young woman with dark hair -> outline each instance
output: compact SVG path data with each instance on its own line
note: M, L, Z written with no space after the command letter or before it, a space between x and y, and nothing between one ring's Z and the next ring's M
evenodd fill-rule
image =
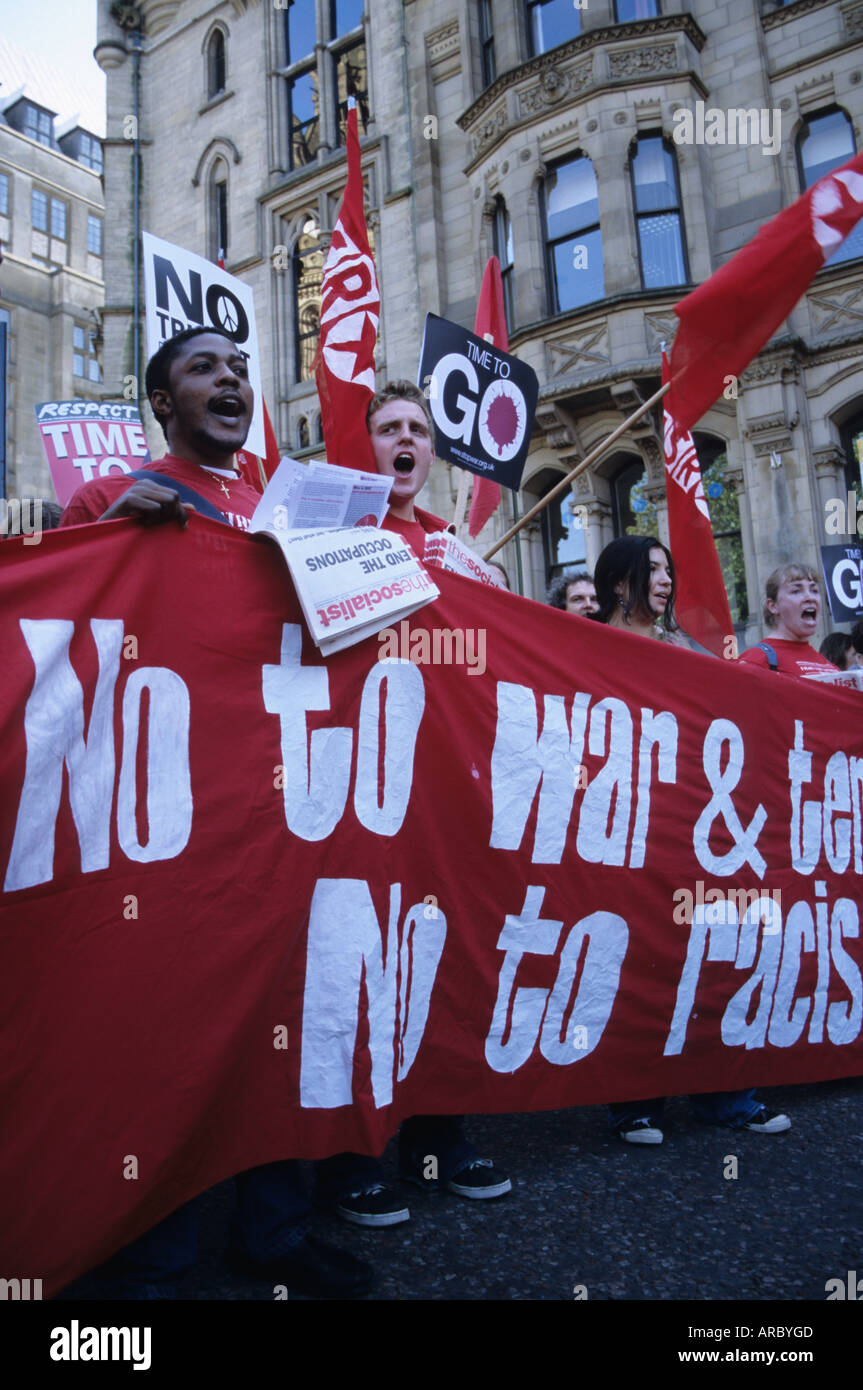
M599 608L596 620L646 637L689 647L674 618L675 574L672 555L656 537L624 536L610 543L599 556L595 570L595 583ZM768 1110L750 1090L698 1094L691 1098L697 1114L705 1121L766 1134L779 1133L791 1127L788 1116ZM665 1098L613 1103L608 1107L611 1126L626 1143L659 1144L664 1140L660 1124Z

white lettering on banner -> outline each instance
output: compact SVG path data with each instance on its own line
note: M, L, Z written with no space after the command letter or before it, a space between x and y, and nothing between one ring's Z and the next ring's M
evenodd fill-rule
M617 698L605 698L591 708L587 751L592 755L606 757L606 761L584 790L577 836L577 852L585 862L622 865L625 861L632 795L632 718L625 704ZM606 834L609 818L613 816L611 834Z
M165 668L139 668L130 675L123 696L123 751L118 793L117 817L119 843L125 854L134 861L148 862L176 857L187 844L191 831L193 804L189 758L190 703L188 689L178 674ZM149 692L147 735L147 787L146 796L149 841L143 846L139 843L136 816L137 798L136 769L141 697L144 688Z
M756 842L767 818L767 810L759 804L748 826L744 828L738 816L729 792L737 786L743 769L744 751L742 735L734 723L726 719L717 719L710 724L703 745L703 766L712 794L711 799L698 818L693 833L693 845L700 864L710 872L719 876L732 875L748 862L760 879L767 868L766 862L756 847ZM726 854L715 855L709 844L712 827L720 815L735 842ZM723 771L722 766L723 746L728 743L728 760Z
M812 780L812 754L805 749L803 721L795 720L795 743L788 756L788 770L791 803L790 842L792 866L799 873L809 875L820 865L822 846L828 865L834 872L845 873L850 866L853 848L854 872L863 873L863 759L835 751L828 759L823 776L824 792L823 800L803 799L803 786Z
M514 1073L530 1058L539 1040L541 1054L555 1065L570 1065L593 1052L602 1036L616 999L621 966L627 950L629 931L623 918L600 910L576 922L566 936L553 989L516 987L514 982L524 954L555 955L564 922L539 917L546 889L540 886L528 886L520 915L507 914L496 948L504 953L491 1025L485 1043L486 1061L498 1073ZM570 1000L585 940L587 945L575 999L570 1008ZM576 1028L584 1045L574 1050L571 1039Z
M538 734L537 693L530 687L499 681L497 689L498 712L491 768L493 815L490 845L495 848L519 850L538 788L539 798L532 856L534 863L561 863L577 788L583 788L575 850L588 863L624 864L631 811L634 754L632 714L624 702L610 698L598 700L590 711L589 754L607 759L586 787L578 775L583 766L586 722L591 696L583 692L574 694L569 725L564 696L543 695L543 725ZM643 867L648 829L654 746L657 750L657 780L672 783L676 782L678 724L673 714L642 708L638 750L637 799L629 862L630 867Z
M86 739L84 735L84 693L68 656L75 625L67 620L21 620L19 624L35 665L34 685L25 709L26 767L4 891L14 891L52 880L54 869L55 832L62 792L64 764L69 772L69 799L79 841L82 873L108 867L110 851L110 821L115 777L114 697L124 636L122 620L91 620L90 628L97 649L99 668ZM118 802L118 836L127 857L138 860L172 859L183 850L191 832L192 800L189 767L189 696L181 677L166 668L145 668L130 674L123 701L124 751ZM147 804L151 838L146 848L138 845L135 824L135 764L138 740L138 703L143 685L150 689Z
M328 838L344 813L350 783L353 731L348 728L316 729L309 735L306 718L309 711L329 710L329 673L324 665L304 666L301 661L302 629L298 624L283 624L280 664L262 667L262 684L265 709L280 718L285 820L292 833L311 842ZM354 806L360 822L375 833L392 837L402 826L410 795L417 735L424 710L425 690L422 674L411 661L375 662L365 677L360 713ZM380 799L378 787L378 750L384 737L384 783ZM380 692L384 681L383 732L380 727L381 711Z
M824 1042L825 1017L827 1036L834 1045L847 1045L859 1036L863 1011L863 983L858 965L843 947L843 937L859 937L858 908L850 898L838 898L829 914L826 881L815 882L816 908L814 918L810 905L802 900L792 905L783 924L780 906L767 894L750 904L739 923L736 904L727 899L695 905L686 956L678 988L674 1013L663 1055L677 1055L682 1051L704 963L732 963L735 969L754 969L752 974L727 1003L721 1022L721 1037L725 1046L744 1046L747 1050L764 1047L766 1041L777 1047L792 1047L801 1036L811 1009L808 1043L817 1044ZM802 951L815 952L817 973L814 995L795 998ZM836 972L848 991L848 999L827 1004L831 959ZM754 1017L748 1017L757 993L758 1005ZM754 961L760 935L760 951Z
M91 620L90 628L98 654L99 670L86 741L84 737L84 694L68 655L74 628L72 621L20 619L20 627L35 665L35 681L25 709L26 769L3 891L14 891L52 880L56 822L60 807L64 765L68 770L70 803L79 841L82 873L108 867L110 851L110 820L115 772L113 704L123 638L123 623L119 620Z
M356 879L319 879L315 886L310 911L303 1010L300 1091L301 1105L306 1108L334 1108L353 1104L354 1062L362 988L367 996L372 1090L376 1108L392 1103L394 1072L400 1082L407 1076L421 1043L446 932L446 917L439 907L432 919L425 916L423 902L408 908L399 940L400 884L390 885L388 924L383 933L367 881Z
M370 669L363 686L359 722L354 807L360 823L375 834L393 836L401 828L407 809L413 782L413 755L425 704L425 690L423 678L415 664L407 660L378 663ZM381 742L384 746L382 798L379 805L378 785ZM385 699L381 701L381 686L386 683Z

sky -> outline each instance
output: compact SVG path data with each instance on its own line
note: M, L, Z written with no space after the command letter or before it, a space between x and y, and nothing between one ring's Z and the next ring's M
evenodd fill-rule
M27 49L68 70L72 69L77 77L87 79L99 84L99 90L104 91L104 76L92 56L96 41L97 0L0 0L0 33Z

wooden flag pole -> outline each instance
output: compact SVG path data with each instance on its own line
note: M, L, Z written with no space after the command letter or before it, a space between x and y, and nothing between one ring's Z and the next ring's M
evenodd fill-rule
M458 489L453 522L456 528L457 536L463 528L464 520L464 514L467 498L468 487L471 476L467 469L461 469L461 476Z
M531 520L537 515L556 497L571 485L572 481L600 457L636 422L654 405L659 402L670 388L670 382L663 386L634 412L618 427L580 462L491 547L483 557L486 562L505 544L510 540Z

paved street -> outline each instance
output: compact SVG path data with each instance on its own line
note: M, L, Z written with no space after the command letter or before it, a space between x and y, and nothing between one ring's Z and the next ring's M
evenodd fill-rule
M408 1188L412 1221L388 1230L368 1233L322 1214L312 1228L374 1263L378 1278L373 1300L573 1300L575 1286L583 1285L589 1300L825 1300L825 1281L863 1270L863 1190L859 1179L863 1135L863 1080L851 1080L759 1092L768 1104L788 1111L794 1126L786 1135L764 1136L707 1127L697 1121L684 1098L670 1101L662 1148L626 1146L609 1133L601 1106L540 1114L472 1117L468 1130L482 1153L494 1157L513 1177L514 1193L495 1202L475 1202ZM200 1265L184 1286L184 1297L197 1300L272 1300L272 1285L234 1275L226 1261L232 1187L225 1183L202 1200ZM725 1178L729 1156L737 1156L737 1179ZM388 1173L394 1171L394 1145L384 1158ZM61 1297L85 1295L86 1280Z

